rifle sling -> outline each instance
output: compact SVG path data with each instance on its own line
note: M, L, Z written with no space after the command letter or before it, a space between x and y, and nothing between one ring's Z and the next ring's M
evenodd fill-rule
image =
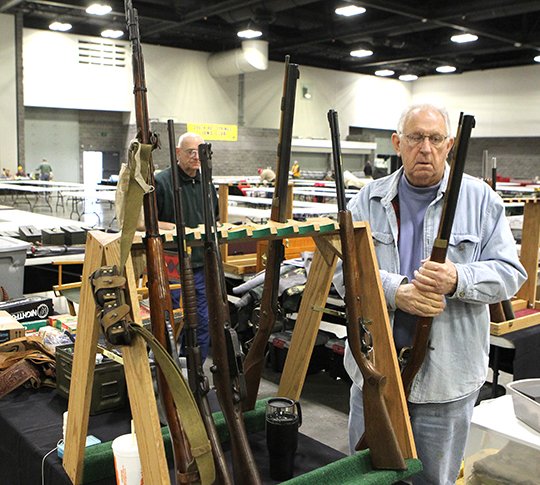
M139 325L133 324L129 327L144 339L153 351L156 360L167 382L177 410L181 410L183 428L189 440L191 451L199 472L201 485L214 484L215 475L214 461L210 442L199 411L194 398L180 370L169 353L149 331Z
M120 272L121 274L129 254L133 239L136 230L144 195L149 192L153 191L154 187L147 184L150 162L154 146L149 144L143 144L136 140L132 140L128 152L128 164L123 164L118 185L115 204L117 208L117 216L122 232L120 247Z

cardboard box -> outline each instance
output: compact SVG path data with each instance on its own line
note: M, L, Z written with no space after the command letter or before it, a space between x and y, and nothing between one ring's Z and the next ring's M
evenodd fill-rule
M0 311L0 343L22 337L25 335L25 329L12 315L5 311Z
M43 297L23 297L7 300L9 301L0 302L0 310L8 311L17 321L22 322L47 318L53 311L52 299Z
M76 332L77 324L78 317L70 314L61 314L57 315L51 315L48 319L50 325L60 330L66 330L73 334L77 333Z

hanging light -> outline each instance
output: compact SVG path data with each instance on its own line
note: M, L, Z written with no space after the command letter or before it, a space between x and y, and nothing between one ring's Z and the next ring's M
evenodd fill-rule
M381 77L386 77L394 75L396 73L392 70L388 69L382 69L384 70L379 70L375 71L374 75Z
M254 22L250 20L245 28L242 29L237 32L237 36L241 38L247 39L251 39L261 37L263 34L261 30Z
M477 40L478 40L478 36L474 34L466 33L462 33L464 34L458 34L451 37L451 41L457 43L462 43L473 42Z
M55 31L65 32L70 30L72 29L72 25L73 24L56 21L54 21L49 25L49 29Z
M357 49L359 50L354 50L350 52L350 55L354 57L360 57L358 58L367 57L373 55L373 51L368 49Z
M109 13L113 10L111 6L97 3L94 3L87 7L86 11L88 14L101 16Z
M403 81L408 82L414 81L418 79L418 76L414 74L404 74L399 76L399 80Z
M101 32L101 36L105 38L111 38L116 39L122 37L125 33L121 30L107 29Z
M447 65L441 65L443 66L438 66L436 69L437 72L442 73L451 73L456 71L456 67L455 66Z
M366 12L365 8L354 5L349 5L341 7L335 9L335 14L343 16L348 17L362 14Z

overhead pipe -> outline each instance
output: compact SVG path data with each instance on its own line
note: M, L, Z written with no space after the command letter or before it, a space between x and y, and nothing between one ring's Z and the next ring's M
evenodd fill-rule
M211 75L216 78L223 77L227 77L250 72L263 71L268 68L268 42L263 40L246 40L241 43L241 48L229 51L211 54L208 60L208 69Z

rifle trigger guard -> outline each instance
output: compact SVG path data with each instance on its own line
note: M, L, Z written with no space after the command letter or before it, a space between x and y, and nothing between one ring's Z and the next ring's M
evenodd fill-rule
M372 335L366 326L367 321L360 317L359 327L360 325L360 330L361 350L364 355L368 357L370 352L373 350L373 340Z
M126 278L120 275L117 266L104 266L94 272L90 278L93 290L93 293L96 304L100 311L98 316L104 335L109 342L114 345L130 345L132 338L130 327L130 321L126 318L129 314L130 308L126 302L125 293L125 288Z

